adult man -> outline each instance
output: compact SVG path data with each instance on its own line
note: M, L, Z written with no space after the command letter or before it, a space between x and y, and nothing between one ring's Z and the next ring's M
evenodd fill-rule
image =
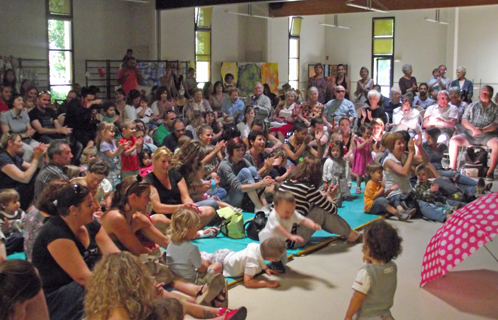
M8 111L9 109L8 105L10 102L12 95L12 87L9 85L2 85L0 88L0 112Z
M160 146L166 136L170 135L173 130L173 124L177 118L176 114L173 110L169 110L163 114L163 122L155 131L153 135L153 141L156 146Z
M65 120L66 115L69 103L74 99L78 97L78 94L76 90L70 90L67 95L65 100L64 101L60 106L57 111L58 119L59 123L63 124Z
M453 135L454 128L457 122L458 118L458 109L454 106L448 103L450 100L448 92L445 90L440 90L437 96L437 103L427 108L425 112L424 117L423 126L426 128L431 128L435 127L441 129L441 134L445 136L445 140L440 142L446 144Z
M456 126L458 134L452 137L449 150L450 160L450 165L452 169L456 169L456 165L458 150L459 146L480 145L485 145L491 148L490 165L487 175L486 180L490 181L494 180L494 171L498 162L498 107L491 99L493 95L493 88L485 84L480 91L479 101L474 102L466 108L462 118L462 123Z
M166 146L172 153L177 148L178 144L178 140L181 136L186 135L193 139L192 133L190 131L186 131L185 126L185 125L182 120L178 119L176 119L173 124L173 133L165 137L162 143L163 146Z
M325 124L331 133L334 129L333 123L337 119L337 123L342 117L348 117L353 124L354 119L357 117L354 105L352 102L345 98L345 88L339 85L335 87L335 99L331 100L325 104L322 117Z
M64 166L69 165L73 156L70 147L65 140L58 139L52 141L48 147L47 154L49 159L49 163L41 170L36 178L35 183L34 199L36 199L43 190L46 185L51 181L57 179L69 179L64 172Z
M41 91L37 98L37 104L35 108L28 113L29 117L31 121L31 125L37 132L34 137L34 139L40 142L48 144L55 139L60 139L72 133L72 128L62 127L57 118L56 113L53 109L49 108L50 100L51 96L49 92Z
M269 121L272 109L270 100L267 96L263 94L263 85L261 82L257 82L254 86L253 94L255 94L251 97L254 108L256 115L255 119L261 119L267 121Z
M229 91L229 99L225 99L222 103L221 110L223 114L223 118L227 121L229 117L234 117L238 113L237 119L232 119L237 123L241 121L243 117L244 104L239 98L239 90L236 88L231 88Z
M401 100L400 102L401 97L401 93L400 89L394 87L392 88L391 89L390 96L390 100L384 106L385 111L388 115L389 117L389 121L392 123L394 109L395 109L401 106Z
M134 89L138 89L138 84L143 82L143 78L140 72L136 66L136 60L132 57L128 57L122 69L118 73L118 83L127 94L130 90Z
M449 91L450 101L450 103L456 107L457 107L458 111L458 118L457 122L460 123L464 112L468 104L468 103L464 101L461 99L460 88L458 87L451 87Z
M98 122L96 118L92 113L91 107L102 103L102 100L96 100L94 91L87 88L82 88L81 93L81 99L73 99L70 103L66 115L64 125L72 129L73 137L85 147L92 146L95 139Z
M421 83L419 86L419 95L414 97L413 106L415 106L423 108L424 110L435 103L435 101L429 97L428 92L428 87L427 83Z

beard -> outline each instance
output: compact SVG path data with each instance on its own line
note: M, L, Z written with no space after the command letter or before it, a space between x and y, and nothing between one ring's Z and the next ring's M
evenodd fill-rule
M419 94L420 97L424 97L427 96L428 92L424 92L420 91Z

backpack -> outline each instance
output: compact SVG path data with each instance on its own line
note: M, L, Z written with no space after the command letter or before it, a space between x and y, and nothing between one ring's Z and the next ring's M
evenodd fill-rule
M252 220L245 223L244 225L246 232L247 236L251 239L257 241L259 241L259 232L264 229L268 219L263 211L258 211L255 216Z
M244 223L243 216L241 212L236 212L228 206L224 208L217 211L218 215L220 216L222 220L220 226L220 231L227 237L236 239L245 238L246 236L244 228Z
M485 177L487 173L488 168L487 167L487 162L488 154L486 150L482 148L477 148L471 147L466 149L465 154L465 163L462 167L462 174L472 177Z

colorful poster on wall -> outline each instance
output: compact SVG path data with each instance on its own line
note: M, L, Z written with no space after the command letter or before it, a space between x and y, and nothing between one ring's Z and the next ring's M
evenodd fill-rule
M261 75L261 63L256 63L251 62L247 63L238 63L238 74L239 78L238 87L240 91L240 95L246 97L252 94L254 85L256 82L260 82L262 80Z
M262 63L261 66L261 78L263 83L267 83L269 85L271 92L275 92L274 93L278 91L279 80L278 75L278 63Z
M222 62L221 67L221 74L223 81L223 83L225 83L224 81L226 74L230 73L231 74L234 76L234 84L237 84L238 78L238 70L237 63L235 62Z

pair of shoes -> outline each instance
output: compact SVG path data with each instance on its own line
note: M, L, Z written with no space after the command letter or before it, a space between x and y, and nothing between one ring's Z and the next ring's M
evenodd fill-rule
M270 262L269 268L279 273L280 274L284 274L286 273L286 269L284 265L281 261L275 261L271 263Z
M198 293L196 300L196 304L208 306L212 307L215 302L223 302L228 307L228 291L226 282L224 277L220 274L216 274L211 280L208 284L204 285ZM224 297L224 300L221 300L217 297L221 295ZM205 291L203 292L203 288Z
M396 214L395 214L399 221L406 221L410 219L416 211L416 210L414 207L413 209L409 209L405 210L397 211Z
M209 227L209 228L201 230L198 231L197 239L198 238L213 238L217 236L220 232L220 229L215 227ZM209 230L206 232L204 231Z
M486 180L489 181L494 181L494 173L488 173L486 177Z
M356 194L361 194L361 187L357 187L356 190Z
M247 311L246 307L239 307L241 308L231 310L226 308L219 308L219 311L216 317L221 317L219 316L225 315L225 320L245 320L247 316Z
M489 183L485 185L484 190L485 191L490 192L493 185L493 183Z

